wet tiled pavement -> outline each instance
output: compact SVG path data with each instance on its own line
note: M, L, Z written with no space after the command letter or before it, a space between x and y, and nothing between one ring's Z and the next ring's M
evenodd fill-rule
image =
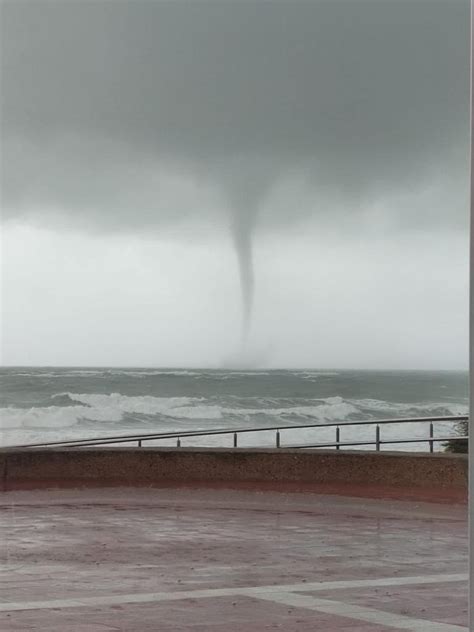
M0 495L2 562L0 601L0 629L5 631L96 632L113 630L174 632L179 631L241 632L280 629L286 632L315 630L365 632L404 630L419 632L459 632L467 629L467 539L465 506L339 497L312 494L205 489L101 489L95 490L14 491Z

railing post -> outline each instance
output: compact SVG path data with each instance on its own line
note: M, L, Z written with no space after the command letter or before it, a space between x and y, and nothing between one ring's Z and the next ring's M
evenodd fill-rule
M432 422L430 422L429 429L429 434L430 438L429 445L429 449L430 453L433 453L434 449L434 441L432 440L434 435L434 427Z
M178 436L177 443L177 447L180 448L181 446L181 441L179 437Z
M237 433L234 433L233 438L233 447L236 448L238 444Z
M276 448L280 448L280 432L278 429L276 432Z
M138 440L138 447L142 447L142 440Z
M380 451L380 427L377 423L376 428L376 437L375 439L376 451Z
M336 428L336 450L339 450L340 448L340 444L339 446L340 440L340 428L338 425Z

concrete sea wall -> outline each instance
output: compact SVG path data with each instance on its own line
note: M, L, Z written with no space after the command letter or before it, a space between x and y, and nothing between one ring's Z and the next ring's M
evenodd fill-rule
M58 449L0 450L0 464L3 490L54 487L151 486L162 487L177 485L192 486L246 487L266 489L295 490L353 495L465 501L467 494L467 455L388 452L270 449L146 448L102 448L78 449L64 448Z

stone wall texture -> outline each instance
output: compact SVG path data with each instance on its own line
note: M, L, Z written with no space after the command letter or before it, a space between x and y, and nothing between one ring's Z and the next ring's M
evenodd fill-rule
M141 486L196 485L283 487L322 489L368 490L381 489L418 490L421 496L435 490L440 493L451 493L460 498L467 495L468 455L389 452L314 450L266 449L143 448L107 448L0 450L0 464L3 490L23 488L60 487Z

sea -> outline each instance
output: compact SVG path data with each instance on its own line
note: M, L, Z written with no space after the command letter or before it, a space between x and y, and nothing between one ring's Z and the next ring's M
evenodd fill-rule
M6 446L89 438L168 432L280 426L281 446L334 441L336 429L325 424L341 422L341 442L374 440L374 427L349 426L351 421L465 415L468 411L468 373L460 371L379 371L304 369L296 370L269 370L79 367L10 367L0 369L0 444ZM409 424L395 424L381 426L382 439L399 438L427 438L428 424L416 421ZM238 435L239 446L275 446L275 429L262 432ZM216 435L208 437L183 438L181 446L231 446L233 435ZM450 436L456 432L456 424L448 421L435 424L435 437ZM386 449L427 450L428 443L423 442L382 446ZM149 441L149 445L175 445L174 440ZM314 428L296 428L305 424L320 424ZM441 441L435 449L443 449Z

